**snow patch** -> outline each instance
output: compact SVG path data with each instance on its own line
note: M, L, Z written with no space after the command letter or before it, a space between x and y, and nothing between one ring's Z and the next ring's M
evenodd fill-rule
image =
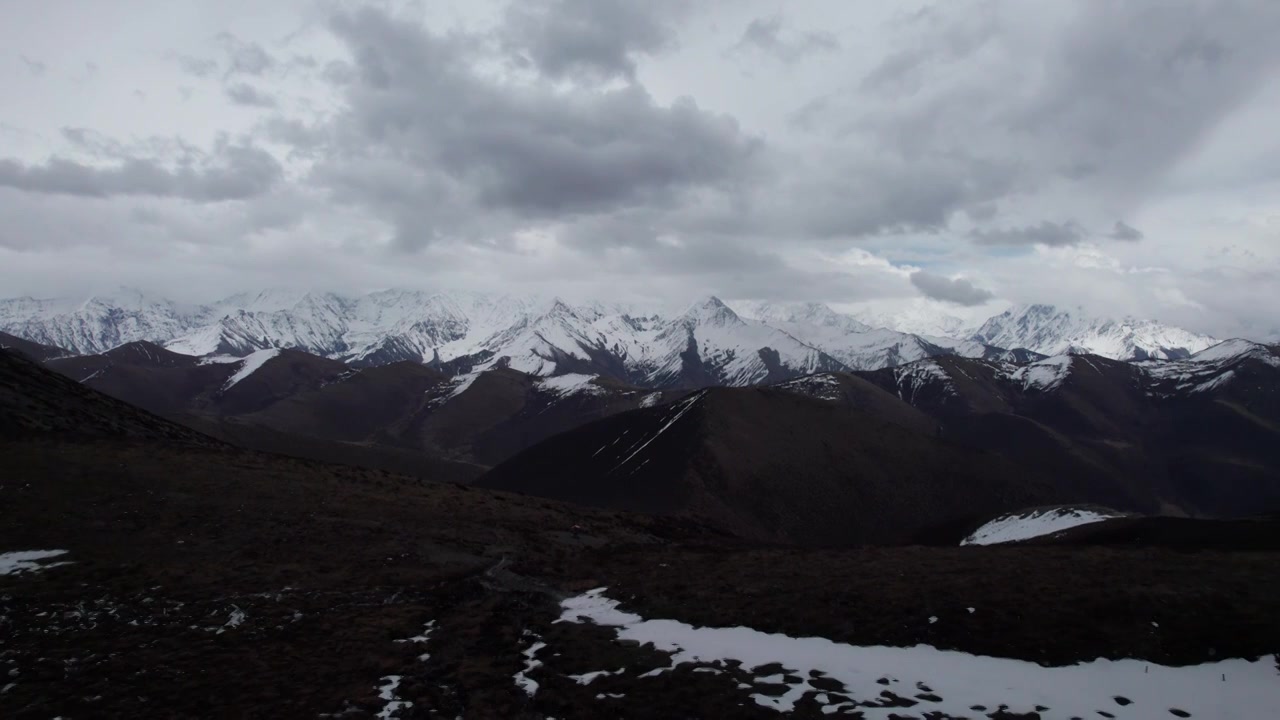
M228 621L221 628L217 629L216 634L222 634L228 629L233 629L239 627L247 617L245 612L238 607L233 605Z
M399 639L393 641L398 644L408 643L426 645L431 635L435 628L435 620L431 620L426 623L422 632L418 635L407 638ZM423 652L416 658L423 663L430 659L430 653Z
M32 551L17 551L0 554L0 576L28 572L37 572L45 569L62 565L70 564L70 561L50 563L42 563L41 561L67 554L68 550L34 550Z
M572 373L563 375L539 379L536 383L539 389L561 397L565 397L576 394L598 395L605 394L606 390L594 382L598 376L594 375Z
M1240 720L1270 716L1280 702L1274 654L1252 661L1236 659L1185 667L1168 667L1133 659L1096 661L1063 667L1044 667L1037 663L942 650L922 644L912 647L852 646L817 637L793 637L741 627L697 627L671 619L650 620L618 609L618 603L604 596L604 587L562 601L559 622L580 623L584 621L615 628L618 640L652 644L657 650L671 654L672 666L737 661L747 670L780 663L797 680L783 696L751 695L759 706L790 713L805 694L817 692L805 677L816 671L845 685L842 692L825 691L824 712L855 711L870 720L886 720L903 712L901 707L880 707L884 689L918 703L912 712L971 718L973 705L1004 708L1009 714L1031 714L1042 705L1041 717L1096 717L1101 710L1121 720L1171 717L1170 708L1193 716Z
M625 674L625 668L620 668L615 671L601 670L575 675L566 676L580 685L590 685L596 678Z
M271 348L264 350L259 350L243 358L242 363L238 371L230 377L224 386L223 391L228 390L260 369L267 362L280 354L279 348Z
M536 635L526 630L525 635L533 638L533 642L522 652L525 661L524 668L515 674L514 679L516 685L525 691L528 696L532 697L536 694L540 684L528 676L530 672L544 664L536 658L537 652L546 647L546 643L538 640Z
M1058 388L1070 374L1072 355L1060 355L1041 360L1019 368L1011 373L1010 377L1014 380L1022 383L1024 389L1046 391Z
M445 395L433 401L433 404L442 404L453 398L458 396L465 392L476 380L480 376L480 371L452 377L449 381L452 385L452 389Z
M933 360L921 360L894 368L893 372L899 398L914 406L917 394L922 388L934 383L941 383L944 394L954 395L955 391L951 377L939 363ZM908 396L903 390L910 391Z
M830 374L818 374L784 382L774 386L778 389L823 400L838 400L841 396L842 385L838 377Z
M376 717L386 720L392 718L395 712L412 707L413 703L409 701L400 700L396 693L402 679L400 675L389 675L382 678L386 683L378 688L379 692L379 699L387 702Z
M1071 508L1049 508L1010 514L988 522L962 541L960 545L987 545L1013 542L1047 535L1081 525L1090 524L1121 516L1117 513Z

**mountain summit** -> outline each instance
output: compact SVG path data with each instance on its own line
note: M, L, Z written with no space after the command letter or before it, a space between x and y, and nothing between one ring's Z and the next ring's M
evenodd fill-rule
M1172 359L1185 358L1216 343L1216 339L1152 321L1127 318L1116 320L1089 316L1079 310L1067 310L1044 304L1032 304L1009 309L985 322L973 335L974 340L1002 348L1025 348L1050 356L1063 354L1075 350L1121 360Z
M944 355L994 359L1058 355L1074 350L1122 360L1184 358L1213 344L1213 339L1151 321L1105 319L1047 305L1028 305L992 317L973 335L919 307L899 317L913 328L955 327L962 332L943 336L874 326L817 302L725 302L713 295L704 296L676 315L645 315L623 305L464 292L381 291L359 296L268 290L237 295L206 305L188 306L130 291L83 300L0 300L0 332L81 354L97 354L134 341L149 341L186 356L242 356L269 348L293 348L363 367L406 361L431 364L448 372L468 372L500 365L544 376L584 371L647 387L713 384L737 385L780 380L822 370L873 370Z

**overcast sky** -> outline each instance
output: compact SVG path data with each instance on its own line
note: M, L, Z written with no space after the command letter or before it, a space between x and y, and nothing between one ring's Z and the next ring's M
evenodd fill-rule
M1280 320L1280 3L1273 0L914 1L562 0L355 3L307 0L47 0L0 3L0 296L78 294L126 284L187 300L270 286L357 290L391 286L496 289L635 300L702 295L889 306L930 298L960 316L984 315L1015 301L1078 304L1096 312L1152 317L1221 336L1274 333Z

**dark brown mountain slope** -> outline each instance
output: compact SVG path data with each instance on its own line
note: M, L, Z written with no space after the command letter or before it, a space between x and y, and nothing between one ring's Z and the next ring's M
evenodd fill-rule
M220 446L217 441L180 424L156 416L85 386L60 374L52 372L21 353L3 348L0 352L0 436L12 439L42 436L124 439L150 439L187 445Z
M605 379L566 385L563 378L541 379L508 369L487 370L466 385L422 364L406 362L366 368L352 368L338 362L295 350L281 350L242 380L231 382L245 362L213 363L169 352L149 343L132 343L103 354L51 361L49 367L103 392L220 437L255 448L414 473L413 455L447 459L471 467L488 467L541 440L593 420L683 393L644 391Z
M962 358L941 358L861 375L933 417L941 426L945 437L959 443L992 451L1021 465L1040 468L1057 485L1091 501L1126 510L1234 517L1280 507L1280 363L1265 356L1271 352L1256 346L1239 356L1219 363L1175 363L1140 366L1087 355L1072 356L1055 372L1048 368L1038 382L1029 382L1029 368Z
M11 349L19 351L30 357L39 361L44 361L56 358L69 356L73 353L62 348L38 343L0 331L0 349Z
M968 449L843 405L779 389L716 389L704 390L673 404L619 415L555 437L505 462L477 481L479 485L604 507L692 516L743 537L818 545L903 542L935 526L964 521L1007 508L1061 499L1062 493L1036 476L992 454Z

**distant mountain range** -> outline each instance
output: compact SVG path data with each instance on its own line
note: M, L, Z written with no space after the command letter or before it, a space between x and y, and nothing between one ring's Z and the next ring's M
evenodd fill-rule
M1099 318L1042 304L1015 308L989 319L976 329L965 329L957 318L918 312L857 318L816 303L724 302L709 295L676 314L642 313L621 304L544 301L518 296L388 290L357 296L279 291L239 294L208 305L186 305L128 290L82 300L21 298L0 301L0 330L22 339L82 354L102 353L129 342L146 340L183 355L240 357L269 348L296 349L363 368L407 360L427 364L451 375L502 366L541 377L577 373L600 375L641 387L741 386L778 381L822 371L861 371L892 367L929 357L954 356L1000 361L1026 361L1069 352L1090 353L1117 360L1181 359L1215 344L1215 339L1152 321Z
M879 337L893 331L869 329L819 306L742 308L769 321L747 319L711 298L672 319L631 318L633 333L618 333L619 345L601 349L580 325L584 310L558 303L493 343L507 354L481 355L473 366L443 368L414 359L363 367L296 349L264 348L242 357L186 355L140 340L98 354L78 356L0 332L0 347L10 347L77 383L235 445L292 456L492 487L609 508L696 517L729 534L772 541L829 544L918 541L1009 510L1045 504L1095 503L1125 511L1237 517L1280 506L1280 347L1230 340L1177 360L1120 361L1073 349L1060 355L965 357L913 336L913 348L942 353L871 370L847 371L852 340ZM654 383L648 387L616 379L628 372ZM954 347L987 351L981 343L957 340ZM75 417L40 420L62 428ZM581 355L563 352L575 342Z

